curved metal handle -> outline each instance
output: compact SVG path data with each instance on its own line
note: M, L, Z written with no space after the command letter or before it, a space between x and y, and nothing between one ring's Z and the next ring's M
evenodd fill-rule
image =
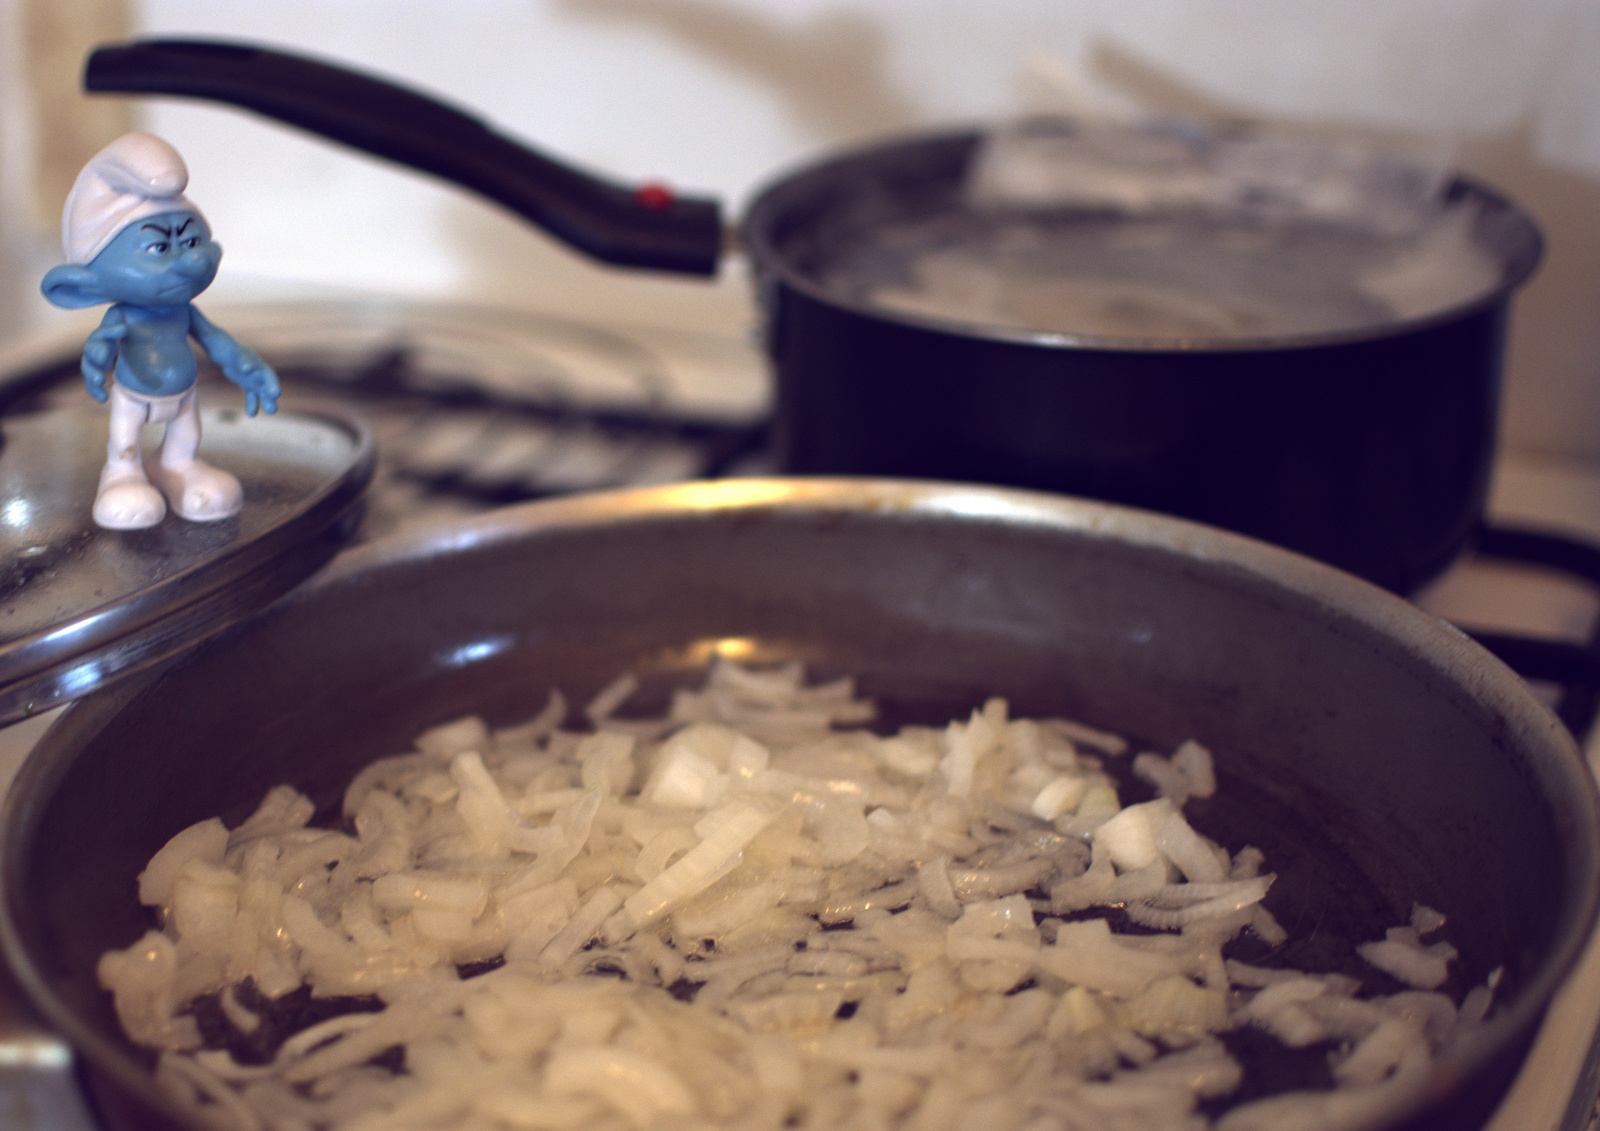
M713 274L724 239L719 205L712 199L677 196L659 185L623 186L586 174L508 138L478 119L425 94L350 69L254 45L200 40L149 40L99 48L90 55L83 78L86 91L188 96L233 104L355 148L443 178L504 205L585 254L612 264L700 275Z

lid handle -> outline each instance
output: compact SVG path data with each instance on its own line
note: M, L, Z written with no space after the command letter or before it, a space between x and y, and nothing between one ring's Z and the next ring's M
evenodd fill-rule
M89 57L84 76L85 89L94 92L179 95L229 103L458 184L517 212L574 248L609 264L692 274L713 275L724 238L719 207L714 199L679 196L652 183L634 189L587 174L511 140L479 119L414 90L342 67L255 45L201 40L146 40L98 48Z

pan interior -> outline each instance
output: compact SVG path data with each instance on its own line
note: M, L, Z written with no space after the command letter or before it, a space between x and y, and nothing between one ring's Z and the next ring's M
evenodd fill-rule
M1339 608L1230 562L1072 528L893 513L797 512L752 508L571 524L530 522L326 577L156 676L74 707L25 769L26 801L14 802L6 835L6 915L33 992L74 1043L131 1087L150 1091L140 1055L123 1041L93 972L100 953L134 940L147 926L133 893L141 865L175 831L213 815L235 825L272 785L291 783L332 813L345 783L368 760L404 750L419 729L473 711L499 726L534 714L554 686L579 703L625 669L645 675L644 713L730 645L754 659L802 659L819 678L850 672L892 719L936 721L964 715L991 693L1007 695L1014 714L1073 716L1167 750L1194 736L1215 750L1227 801L1196 813L1197 824L1235 849L1253 840L1307 884L1273 909L1310 943L1299 961L1326 969L1347 961L1349 944L1406 920L1414 900L1446 912L1463 987L1504 968L1505 1007L1526 1030L1571 958L1593 908L1594 820L1575 760L1552 732L1540 745L1494 696L1471 690L1449 664Z

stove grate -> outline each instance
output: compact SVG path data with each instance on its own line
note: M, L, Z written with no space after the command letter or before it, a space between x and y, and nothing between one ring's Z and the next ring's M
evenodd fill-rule
M1558 689L1555 712L1581 743L1592 728L1600 711L1600 618L1596 620L1583 640L1562 640L1462 627L1477 641L1526 679L1554 684ZM1593 587L1600 595L1600 547L1561 534L1518 527L1483 524L1473 542L1473 553L1482 558L1549 569Z

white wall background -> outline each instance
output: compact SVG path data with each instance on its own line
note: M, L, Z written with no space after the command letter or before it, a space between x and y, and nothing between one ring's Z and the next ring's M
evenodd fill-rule
M1518 300L1504 434L1515 446L1600 459L1600 0L898 0L283 0L133 0L134 25L151 34L199 34L277 42L401 78L479 111L507 131L626 180L659 177L739 203L774 172L853 139L922 125L1008 114L1021 106L1018 77L1030 53L1073 67L1106 89L1156 109L1321 121L1451 140L1464 167L1501 187L1538 216L1550 242L1545 268ZM745 296L737 276L715 286L614 275L580 262L515 220L452 190L224 108L151 101L144 122L183 151L193 171L192 190L228 251L222 287L270 280L303 290L326 287L450 295L522 303L583 316L626 308L645 320L713 323L743 316Z

